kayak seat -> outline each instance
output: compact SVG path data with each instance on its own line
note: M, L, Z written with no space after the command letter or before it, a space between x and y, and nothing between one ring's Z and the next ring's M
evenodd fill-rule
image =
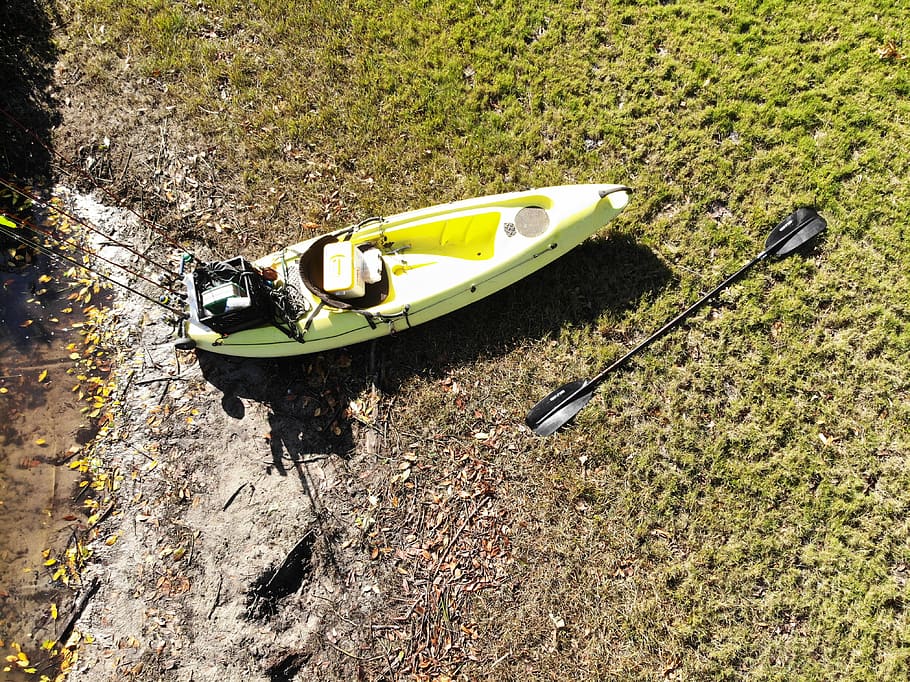
M323 289L324 277L323 251L326 245L339 241L334 235L325 235L314 242L299 258L300 278L309 291L327 305L341 310L358 310L370 308L380 304L388 298L390 290L390 277L384 261L380 281L373 283L366 283L364 295L356 298L343 298L335 296ZM358 246L362 251L370 248L373 244L366 244Z

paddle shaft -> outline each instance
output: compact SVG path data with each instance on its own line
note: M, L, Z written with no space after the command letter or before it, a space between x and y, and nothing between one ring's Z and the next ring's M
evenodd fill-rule
M684 311L672 319L657 331L591 379L574 381L559 388L538 402L527 415L525 422L537 435L549 435L566 423L589 402L596 388L610 373L626 364L629 359L649 346L680 324L719 292L740 278L753 266L772 255L784 257L792 253L826 228L827 223L814 209L798 208L794 213L779 224L766 239L763 251Z
M739 270L701 298L695 303L668 322L653 334L592 378L585 388L594 387L599 384L612 372L623 366L628 360L654 343L678 326L720 292L738 280L750 269L768 256L769 252L765 250L761 254L745 265Z

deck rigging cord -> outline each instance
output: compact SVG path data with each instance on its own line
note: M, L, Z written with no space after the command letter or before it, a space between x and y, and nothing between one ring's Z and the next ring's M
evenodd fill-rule
M0 114L10 122L40 145L47 153L61 161L64 172L75 173L82 176L86 179L116 205L121 207L133 214L140 220L161 236L173 247L183 251L187 250L160 225L128 206L121 206L122 202L114 195L97 182L95 178L78 164L50 146L41 139L39 135L16 119L12 114L0 107Z
M102 278L125 289L130 292L140 297L158 305L177 315L183 315L182 311L167 304L166 302L143 293L130 286L94 269L67 255L60 253L52 248L18 233L13 229L7 226L6 221L13 222L7 216L5 221L0 221L0 233L9 237L29 247L54 259L67 262L81 268L85 269Z

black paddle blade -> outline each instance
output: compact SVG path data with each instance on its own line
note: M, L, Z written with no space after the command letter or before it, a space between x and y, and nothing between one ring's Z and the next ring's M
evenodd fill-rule
M537 403L529 412L525 420L526 425L537 435L545 436L550 435L573 418L592 398L595 386L590 386L588 379L580 379L564 385L552 392Z
M781 222L769 235L765 243L765 249L768 254L778 258L782 258L790 254L826 229L828 223L813 208L801 207Z

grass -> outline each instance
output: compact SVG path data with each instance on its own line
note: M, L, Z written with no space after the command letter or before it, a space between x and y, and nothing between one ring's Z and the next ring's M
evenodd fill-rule
M608 238L601 237L514 291L386 345L395 392L394 424L403 431L424 433L431 418L435 431L470 443L471 433L497 420L510 424L511 447L484 454L505 479L500 497L513 513L514 590L477 597L486 657L469 674L500 679L907 679L910 657L907 583L910 549L906 452L910 419L910 242L907 237L910 118L910 62L898 58L910 39L905 14L886 3L834 1L810 7L791 2L495 2L340 0L178 3L155 0L67 0L63 49L85 69L88 87L114 90L119 73L165 85L173 119L189 146L213 148L221 178L240 204L234 234L220 237L226 252L243 243L260 251L298 236L304 221L335 227L369 215L528 186L597 180L632 184L638 192ZM571 428L548 439L533 439L518 428L525 412L547 389L595 371L759 251L767 230L799 204L816 205L831 226L815 252L758 268L712 306L609 382ZM467 387L467 411L438 386L445 375ZM567 623L554 636L551 614ZM898 53L879 54L890 41Z

